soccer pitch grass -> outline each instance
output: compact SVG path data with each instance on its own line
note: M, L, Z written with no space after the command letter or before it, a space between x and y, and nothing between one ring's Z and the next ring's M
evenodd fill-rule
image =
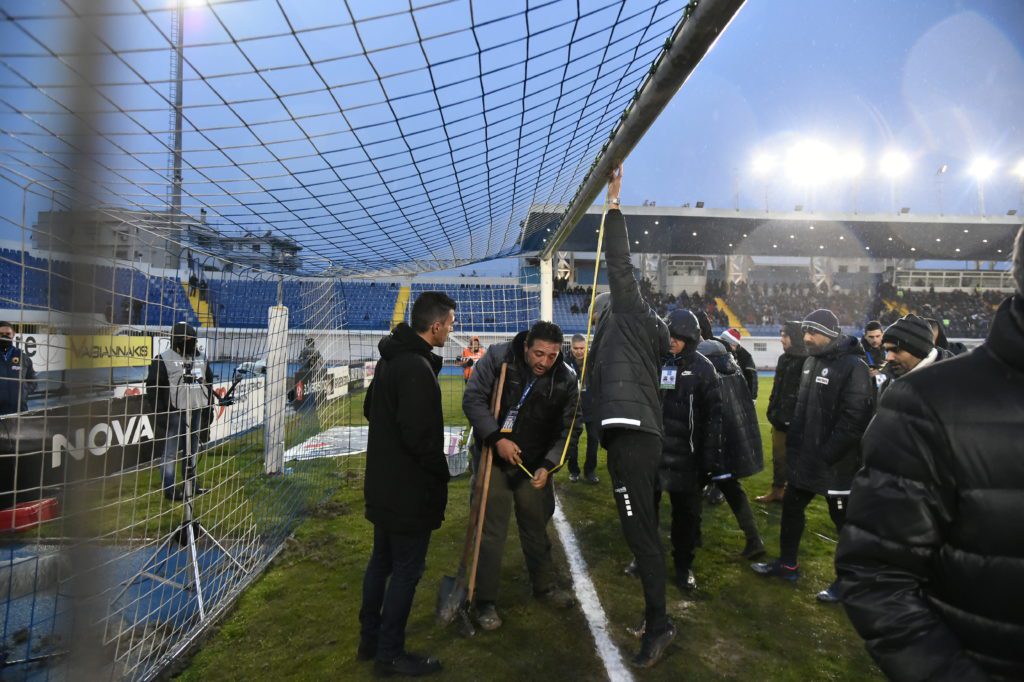
M757 577L738 555L744 540L727 505L704 508L703 543L694 566L699 588L695 595L683 595L673 584L668 587L668 607L680 631L665 660L655 669L638 673L637 678L709 680L728 679L810 680L882 679L840 607L817 605L813 595L831 581L835 532L822 499L816 499L808 509L808 525L801 548L802 580L795 586ZM283 679L372 679L372 664L355 661L362 576L372 543L371 526L362 516L361 467L345 465L347 482L300 527L270 569L242 595L235 609L210 636L180 676L186 680ZM532 599L516 532L509 530L498 608L506 624L500 630L466 639L434 625L434 606L440 577L456 569L468 511L468 481L463 477L452 481L445 524L434 535L407 631L409 650L431 653L446 667L438 679L459 680L567 679L598 680L607 678L581 611L555 611ZM572 526L610 624L610 635L626 657L638 647L624 630L642 618L643 603L639 582L621 573L629 558L616 514L601 450L598 470L600 485L570 484L564 470L555 477L560 504ZM780 506L763 507L752 502L771 557L777 553ZM446 424L466 423L460 409L462 379L444 378ZM766 491L770 483L770 437L766 422L761 430L766 447L766 471L743 481L751 498ZM772 379L761 378L757 411L763 420ZM555 540L556 561L567 581L568 574L562 550ZM361 399L348 406L353 418L361 416ZM662 525L668 554L667 522Z

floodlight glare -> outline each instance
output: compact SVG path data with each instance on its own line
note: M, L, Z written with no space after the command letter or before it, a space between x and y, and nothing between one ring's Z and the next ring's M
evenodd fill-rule
M987 157L978 157L972 164L969 171L974 178L979 181L983 181L989 178L996 169L998 164L993 160Z
M794 145L787 154L785 164L788 175L793 182L803 185L819 184L828 181L835 171L835 154L829 146L817 140L810 139L801 141Z
M850 179L858 177L863 171L865 163L862 155L857 152L853 151L840 155L835 158L835 165L834 174L839 177Z
M763 176L768 174L774 170L776 164L776 160L772 155L765 153L760 153L753 158L751 165L751 167L754 173L759 176Z
M880 169L883 174L894 179L906 174L909 170L911 165L910 159L904 154L898 151L888 151L882 158L880 164Z
M1023 159L1017 163L1012 172L1016 175L1024 182L1024 159Z

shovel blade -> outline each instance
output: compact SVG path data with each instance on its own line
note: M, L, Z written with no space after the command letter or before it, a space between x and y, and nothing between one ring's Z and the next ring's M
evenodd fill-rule
M451 576L443 576L440 582L436 608L436 616L438 624L446 627L454 621L463 607L468 596L468 591L465 582Z

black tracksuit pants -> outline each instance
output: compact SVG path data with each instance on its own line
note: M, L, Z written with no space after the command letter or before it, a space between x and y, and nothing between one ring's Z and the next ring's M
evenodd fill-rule
M589 475L595 472L597 465L597 457L600 437L597 423L593 421L585 422L587 441L583 470L583 475ZM578 460L578 456L579 437L576 437L571 445L568 455L568 468L571 474L579 475L581 473Z
M780 531L780 558L783 564L790 566L796 566L798 562L798 554L800 542L806 524L805 513L806 508L815 496L814 492L795 487L791 484L787 487L783 502L783 506ZM825 496L828 506L830 516L835 525L837 532L841 531L845 521L848 496Z
M671 542L673 549L673 561L677 578L685 579L687 573L692 567L701 530L703 498L700 488L695 488L688 492L671 491L667 492L671 505ZM659 488L655 495L656 512L660 510L660 501L663 493Z
M628 429L615 428L606 430L604 436L605 446L608 452L608 469L618 512L626 541L636 560L644 594L646 630L648 634L659 634L669 626L666 611L666 574L663 549L659 537L655 498L662 447L662 439L659 435Z

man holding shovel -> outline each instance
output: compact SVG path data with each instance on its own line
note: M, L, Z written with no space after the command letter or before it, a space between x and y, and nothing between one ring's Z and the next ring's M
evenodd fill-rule
M577 414L578 386L575 372L562 360L562 329L550 322L540 321L508 342L491 345L471 376L464 392L463 409L474 430L474 472L482 474L480 451L488 446L494 454L494 468L484 498L484 519L476 579L477 622L483 630L495 630L503 624L495 608L500 576L502 555L512 508L515 512L520 539L535 596L563 609L576 603L571 594L557 587L547 527L556 506L549 476L562 465L568 437L577 438L583 423ZM496 417L491 409L491 401L503 363L506 368Z

